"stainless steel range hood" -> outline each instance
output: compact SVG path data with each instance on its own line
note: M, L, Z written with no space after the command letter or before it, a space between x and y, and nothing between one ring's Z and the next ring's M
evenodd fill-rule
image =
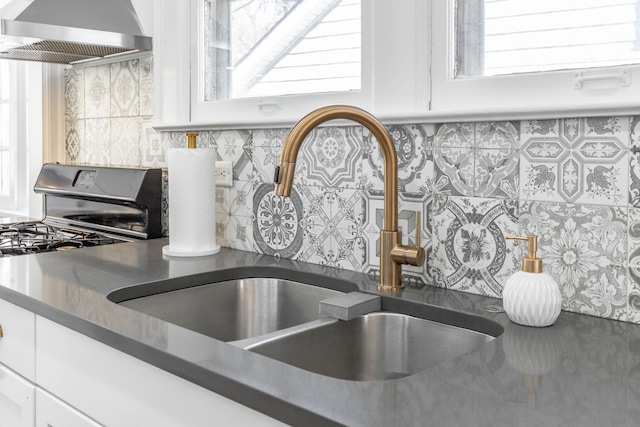
M152 38L143 35L140 23L130 0L13 0L0 9L0 59L11 59L68 64L138 51L148 51L152 49Z

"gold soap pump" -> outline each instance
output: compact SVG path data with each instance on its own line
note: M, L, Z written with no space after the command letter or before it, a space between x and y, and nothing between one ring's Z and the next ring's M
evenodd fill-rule
M515 272L506 282L503 291L503 306L508 317L514 322L526 326L541 327L550 326L555 322L561 311L562 299L558 284L552 276L543 271L542 260L537 257L537 235L529 235L525 237L515 236L507 236L506 239L527 241L528 249L528 254L522 261L522 271Z
M511 240L520 240L527 241L528 252L528 256L522 259L522 271L530 273L542 273L542 260L537 257L537 235L529 235L525 237L515 236L507 236L506 239Z

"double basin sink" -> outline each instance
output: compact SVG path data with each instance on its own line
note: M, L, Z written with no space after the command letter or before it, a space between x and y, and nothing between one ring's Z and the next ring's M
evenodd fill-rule
M503 331L500 326L484 318L435 307L421 317L396 312L382 310L362 315L346 321L320 316L319 302L344 293L338 290L278 278L247 278L200 284L196 281L174 290L171 281L159 287L147 286L138 289L122 288L108 295L109 300L131 309L288 364L319 374L352 381L378 381L400 378L418 373L446 360L457 357L478 348L491 341Z

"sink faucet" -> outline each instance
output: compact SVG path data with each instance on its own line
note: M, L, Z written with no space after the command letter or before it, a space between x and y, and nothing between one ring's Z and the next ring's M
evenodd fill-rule
M394 291L402 288L401 277L401 264L407 264L417 266L423 265L425 260L425 251L420 245L420 212L417 213L416 224L416 246L401 245L401 233L398 229L398 183L397 154L391 136L381 123L369 113L356 107L344 105L335 105L320 108L306 115L294 126L283 144L280 162L275 174L275 194L281 196L290 196L296 161L301 144L312 130L326 121L338 119L346 119L354 121L366 127L373 135L380 145L384 161L384 216L383 227L380 233L380 280L379 289L386 291Z

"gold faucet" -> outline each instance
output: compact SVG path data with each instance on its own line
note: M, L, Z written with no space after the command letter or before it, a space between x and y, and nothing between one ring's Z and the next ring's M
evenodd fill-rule
M407 264L418 266L423 265L425 260L425 251L420 245L420 212L417 213L416 224L416 246L401 245L401 233L398 229L398 183L397 154L391 137L382 124L373 116L369 113L356 107L344 105L335 105L320 108L306 115L294 126L284 142L281 155L280 164L276 169L275 180L275 194L281 196L289 196L291 191L295 168L295 164L301 144L312 130L326 121L338 119L346 119L354 121L366 127L373 135L380 145L384 161L384 219L380 237L380 290L393 291L402 289L401 276L401 264Z

